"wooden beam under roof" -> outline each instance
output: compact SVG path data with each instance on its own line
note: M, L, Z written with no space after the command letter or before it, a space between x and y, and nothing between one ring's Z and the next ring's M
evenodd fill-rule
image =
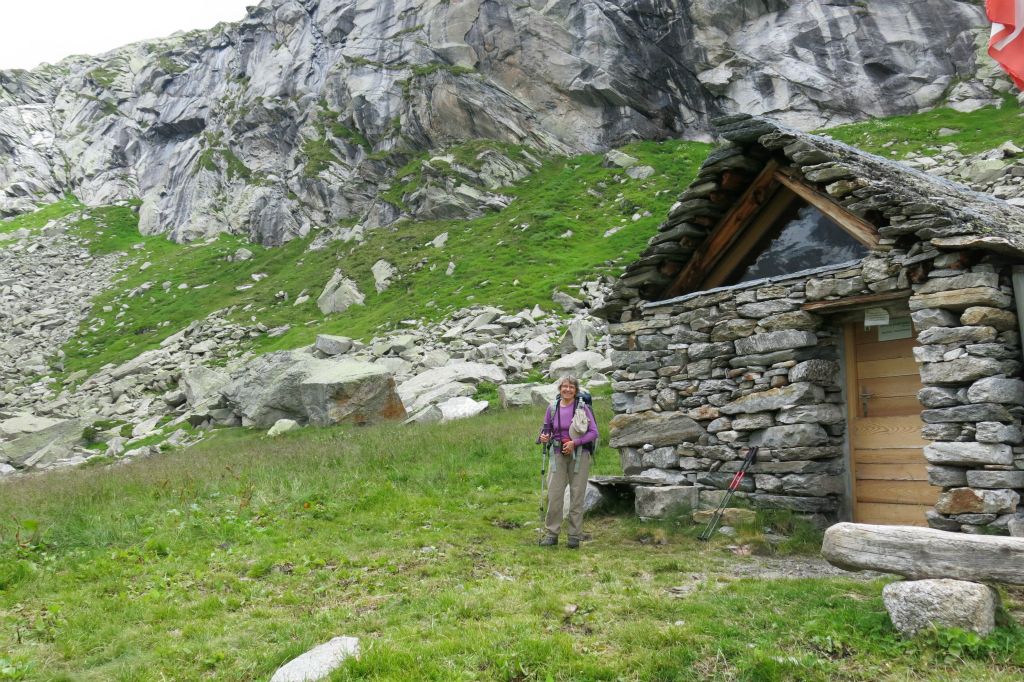
M744 233L752 221L773 198L781 186L815 207L860 243L870 249L877 248L879 241L878 229L867 221L849 212L816 188L782 171L775 160L771 160L699 247L685 267L662 294L662 298L670 298L705 285L708 277L713 277L716 286L721 284L729 273L724 271L729 264L736 265L747 253L731 253L735 247L751 248L759 239L744 238Z
M776 172L775 179L823 213L851 235L856 240L870 249L878 248L879 236L876 227L870 223L849 212L811 186L782 172Z
M878 306L910 297L913 292L909 289L902 289L893 291L846 297L841 299L816 301L803 304L800 308L805 311L820 314L827 314Z
M776 175L778 163L772 159L749 186L730 211L726 213L693 255L687 265L675 278L662 295L662 299L676 296L701 284L705 276L729 250L741 233L743 228L752 217L756 215L762 205L772 197L779 184Z

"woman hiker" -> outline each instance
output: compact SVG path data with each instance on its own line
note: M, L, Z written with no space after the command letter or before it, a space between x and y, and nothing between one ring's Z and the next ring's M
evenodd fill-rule
M590 408L579 396L579 382L575 377L567 376L559 382L559 400L553 405L548 406L538 442L546 444L554 439L548 481L547 511L545 523L546 531L539 544L543 546L556 546L563 518L564 494L565 487L569 485L570 499L568 515L568 548L578 549L582 534L583 505L594 444L598 437L596 421Z

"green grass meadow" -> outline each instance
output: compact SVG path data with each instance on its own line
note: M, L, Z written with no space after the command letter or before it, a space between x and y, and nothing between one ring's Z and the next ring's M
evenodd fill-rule
M641 524L628 508L588 517L586 526L593 539L578 550L539 548L540 451L533 443L540 409L497 411L475 419L443 425L308 429L273 440L240 430L222 430L197 446L124 466L97 467L22 479L0 488L0 680L266 680L281 664L336 635L358 636L363 654L334 673L330 680L705 680L1019 679L1024 672L1024 630L1009 619L986 641L952 630L903 642L891 627L881 602L882 580L837 578L769 579L747 576L757 557L733 555L729 542L756 542L757 530L703 545L683 520ZM617 454L607 447L598 452L597 473L617 473ZM781 549L795 561L818 546L805 532L804 542ZM610 412L604 399L598 403L598 420L606 425Z

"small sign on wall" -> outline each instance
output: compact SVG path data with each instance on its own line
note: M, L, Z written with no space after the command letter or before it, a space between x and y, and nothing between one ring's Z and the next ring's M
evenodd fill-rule
M865 329L873 327L880 327L889 324L890 319L888 311L884 308L869 308L864 311L864 325Z
M903 317L893 319L887 324L878 327L878 341L880 342L911 338L913 334L912 329L912 322L910 317Z

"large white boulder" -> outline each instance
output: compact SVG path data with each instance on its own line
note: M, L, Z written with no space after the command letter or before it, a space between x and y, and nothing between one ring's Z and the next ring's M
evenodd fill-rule
M30 432L24 433L12 440L0 442L0 463L9 464L18 469L43 468L55 462L67 459L72 456L74 447L82 442L83 429L94 421L94 416L75 419L59 420L43 428Z
M312 365L310 375L299 384L300 397L310 424L320 426L343 423L367 424L387 419L398 419L407 416L404 407L397 394L394 379L388 372L373 364L348 360Z
M437 405L441 412L443 422L472 417L477 415L487 409L489 405L487 401L477 401L467 397L453 397Z
M418 412L428 405L438 404L451 398L472 396L476 392L476 388L472 384L454 381L450 381L432 387L417 395L407 409L411 412Z
M220 391L232 378L225 372L200 365L183 372L178 387L183 391L189 406L194 407L201 404L215 397L219 399Z
M642 518L663 518L674 513L687 512L698 507L698 488L690 485L666 485L662 486L635 486L635 507L637 515Z
M332 356L346 353L353 348L353 342L350 337L321 334L316 337L315 349L325 355Z
M375 288L378 293L382 292L388 289L394 277L397 275L398 271L396 267L385 260L381 259L374 264L371 269L375 282Z
M553 404L555 400L559 395L559 381L549 384L545 384L535 385L530 392L532 404L539 406L545 406Z
M280 419L268 430L267 435L271 437L275 437L293 430L299 429L300 425L296 421L289 419Z
M28 433L32 433L46 429L60 423L62 420L34 415L17 415L0 421L0 439L11 439Z
M113 382L132 375L144 373L151 371L154 366L158 365L167 360L167 353L162 349L153 349L144 352L107 372Z
M414 364L400 357L388 356L389 357L380 358L374 361L373 364L382 368L390 373L399 381L410 377L414 370Z
M570 353L552 362L547 376L559 378L568 375L573 375L579 378L585 376L589 373L600 372L611 368L611 363L603 354L593 351L582 350Z
M588 349L593 343L599 333L596 326L589 320L585 318L574 318L570 323L566 333L575 351L580 351Z
M538 386L535 384L503 384L498 390L499 400L503 408L525 406L534 404L533 397L533 390Z

